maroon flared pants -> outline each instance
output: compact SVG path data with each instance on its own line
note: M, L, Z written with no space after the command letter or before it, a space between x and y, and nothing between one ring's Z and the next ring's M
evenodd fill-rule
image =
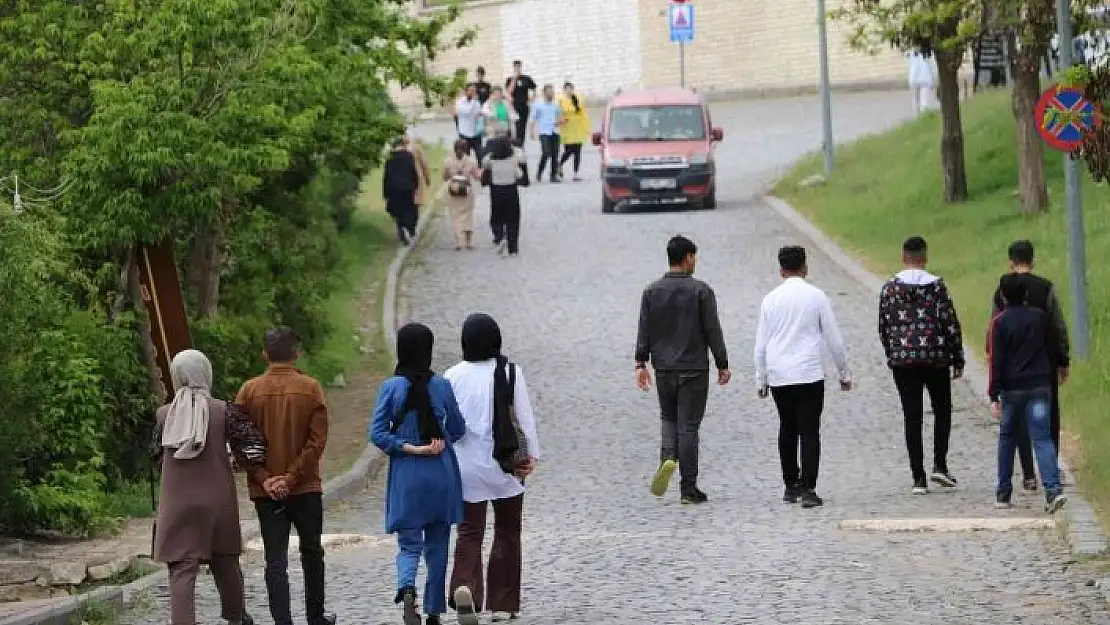
M521 539L523 494L514 497L486 502L464 504L464 518L459 526L450 585L451 598L458 587L467 586L471 591L477 612L485 610L493 612L519 613L521 604L520 596L522 560ZM494 537L487 570L483 578L482 552L488 506L491 502L494 514Z

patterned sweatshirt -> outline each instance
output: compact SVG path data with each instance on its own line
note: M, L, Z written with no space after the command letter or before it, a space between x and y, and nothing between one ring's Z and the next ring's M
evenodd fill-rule
M965 365L961 328L954 305L942 279L922 269L907 269L897 274L885 283L880 294L878 331L890 367L925 365L962 369Z

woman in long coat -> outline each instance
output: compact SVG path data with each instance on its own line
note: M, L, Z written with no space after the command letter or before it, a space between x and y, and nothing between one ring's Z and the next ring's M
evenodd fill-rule
M408 324L399 329L397 336L398 363L394 375L380 386L370 430L370 441L390 457L386 491L385 531L396 534L399 548L396 560L397 590L394 603L403 603L404 625L421 625L417 607L416 577L421 555L427 564L424 606L428 625L439 625L441 616L446 610L446 580L451 528L462 520L462 485L453 445L465 434L465 426L449 382L431 371L434 336L428 328L420 324Z
M236 490L232 467L226 450L229 446L240 462L254 466L265 464L266 445L260 433L237 406L211 397L212 367L205 354L195 350L186 350L173 357L170 367L175 393L174 400L157 411L152 454L161 464L161 491L154 538L153 559L169 566L171 625L195 625L195 582L201 563L208 563L220 598L222 618L235 625L249 625L254 622L245 612L243 583L239 562L242 546Z
M481 176L478 162L469 152L469 146L466 141L459 139L454 142L453 154L446 159L443 168L443 178L447 186L446 201L450 213L457 250L473 248L473 215L477 191L475 183L480 180Z

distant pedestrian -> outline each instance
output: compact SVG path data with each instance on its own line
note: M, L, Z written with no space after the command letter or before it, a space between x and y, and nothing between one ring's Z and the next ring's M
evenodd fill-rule
M455 447L462 478L465 517L459 526L450 585L453 605L457 612L459 625L478 625L478 613L486 609L493 613L493 620L514 619L521 611L522 550L521 543L524 479L532 473L541 454L534 414L523 372L503 354L501 329L489 315L478 313L468 316L462 327L461 338L463 361L446 371L466 424L466 434ZM487 567L483 567L482 548L487 522L487 509L492 505L494 515L493 540Z
M459 137L467 141L473 155L478 159L482 159L482 104L478 101L476 88L472 83L466 89L463 95L457 101L455 105L455 113L458 118L458 131Z
M493 245L497 254L514 256L519 253L519 245L521 214L521 201L519 187L528 184L523 153L511 142L506 131L502 129L497 137L491 141L483 167L482 180L490 189L490 223L493 234Z
M913 113L917 115L927 110L932 106L933 94L937 84L935 62L932 54L928 51L915 50L908 53L908 80L913 99Z
M325 612L325 567L322 541L323 521L321 462L328 436L328 411L323 390L319 382L294 368L300 356L297 335L288 327L280 326L266 331L263 354L268 364L265 373L246 382L239 391L236 402L245 408L249 418L262 432L269 446L265 468L248 474L251 498L254 502L264 545L265 577L270 612L275 625L293 625L288 574L288 555L290 531L295 529L299 539L300 561L304 579L306 625L335 625L336 615Z
M1052 335L1055 339L1054 344L1049 346L1049 358L1056 372L1050 386L1052 393L1050 403L1050 433L1054 448L1059 452L1061 417L1059 398L1059 387L1067 381L1070 363L1070 347L1066 321L1052 282L1033 273L1035 252L1033 244L1027 240L1018 240L1008 247L1011 275L1018 276L1025 288L1026 304L1044 312L1054 329ZM1023 489L1029 492L1035 491L1037 484L1031 441L1028 431L1024 426L1024 420L1018 419L1016 423L1017 429L1017 447L1023 474ZM1005 307L1001 292L996 288L992 304L992 319L1003 312Z
M783 282L763 298L760 309L754 352L759 397L772 396L780 418L778 445L785 489L784 501L790 503L801 502L803 509L821 506L824 502L816 493L821 451L820 429L825 390L822 344L828 347L838 371L840 390L851 390L852 382L842 337L828 297L822 290L806 281L808 267L805 249L799 246L785 246L778 251L778 261Z
M1026 305L1027 281L1017 274L1006 274L1000 280L999 288L1006 308L992 322L989 350L990 365L989 392L993 415L1001 419L998 450L998 480L996 492L996 506L1007 509L1011 505L1013 464L1016 445L1017 421L1022 420L1029 434L1040 470L1045 491L1046 511L1052 514L1068 502L1060 484L1056 448L1052 442L1050 433L1052 385L1057 375L1057 370L1049 355L1050 348L1056 344L1055 327L1042 310Z
M543 89L543 100L532 107L531 134L533 138L538 138L541 145L541 155L535 177L537 182L542 179L545 166L549 162L551 167L550 178L551 183L559 182L559 130L565 119L560 106L555 100L554 88L550 85L545 85Z
M560 100L560 106L565 122L560 131L560 139L563 145L563 154L559 162L559 169L561 177L563 165L573 159L573 181L580 181L579 171L581 164L582 146L589 138L591 131L590 118L582 100L575 92L573 83L567 82L564 86L564 92Z
M487 132L491 138L495 136L498 129L506 129L511 137L514 131L515 113L505 96L502 87L493 87L489 100L483 105L482 113L486 120Z
M726 385L731 378L724 339L718 315L715 293L709 285L693 277L696 266L697 246L685 236L675 236L669 240L666 250L669 268L663 277L649 284L642 293L635 353L636 382L641 391L648 391L653 383L647 367L649 362L655 371L661 421L660 464L651 482L650 492L657 497L664 496L675 469L679 469L681 503L700 504L708 501L706 494L698 488L699 462L699 432L706 407L709 387L710 351L716 364L718 385Z
M926 270L928 245L921 236L913 236L905 240L902 249L903 269L884 284L880 296L878 325L880 338L898 391L904 415L906 444L912 473L914 494L928 494L928 478L942 487L951 488L959 484L947 465L952 413L951 380L962 376L965 363L960 322L944 281ZM931 477L925 473L922 434L924 416L923 393L928 390L934 418L934 461Z
M447 609L446 588L451 529L463 519L462 485L454 447L467 430L448 381L431 371L434 336L423 324L409 323L397 331L398 363L393 376L380 386L370 429L370 441L390 458L385 497L385 531L397 534L398 546L395 603L403 603L403 621L405 625L420 625L416 586L418 568L422 556L427 563L424 605L428 625L440 625L440 617Z
M489 100L493 86L487 81L485 68L479 65L475 70L473 85L475 89L475 93L479 104L483 105Z
M516 123L514 139L518 147L523 147L526 134L527 123L530 118L530 107L538 86L531 77L523 73L522 61L516 59L512 64L512 74L505 82L505 90L511 101L516 117Z
M405 140L406 148L413 154L418 176L418 184L414 199L418 215L420 210L426 203L428 199L427 196L430 185L431 172L424 152L421 143L415 136L415 130L410 129L405 136Z
M468 144L460 138L454 145L453 153L445 162L443 168L443 179L446 184L447 202L457 249L473 249L473 216L476 194L475 184L481 179L481 173L477 160L468 153Z
M396 225L399 240L404 245L410 245L415 239L419 217L419 209L416 202L416 197L420 187L420 174L413 152L409 150L404 138L398 138L393 144L391 152L383 168L383 197L385 201L387 213L392 217Z
M242 546L238 502L232 467L224 448L229 447L242 464L253 472L264 471L261 467L266 461L266 444L261 434L244 415L240 406L210 397L213 378L212 365L204 354L195 350L185 350L175 356L169 366L175 393L172 403L158 408L152 443L153 460L161 467L161 483L152 556L154 560L168 564L171 625L192 625L196 624L195 583L202 562L207 563L219 595L222 618L234 625L252 625L254 620L246 613L242 575L239 562Z

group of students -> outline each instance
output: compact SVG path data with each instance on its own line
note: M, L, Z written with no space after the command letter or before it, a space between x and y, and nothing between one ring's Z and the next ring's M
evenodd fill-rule
M495 620L515 618L521 608L521 535L524 479L534 471L540 450L534 415L523 373L503 355L501 329L492 317L478 312L467 317L461 331L462 361L441 376L432 372L433 332L421 324L406 324L397 333L398 361L394 376L381 385L368 430L370 441L390 457L385 502L385 530L398 536L395 603L403 604L404 625L420 625L415 578L421 557L428 563L423 606L428 625L438 625L446 607L448 551L452 526L458 526L450 600L461 625L476 625L483 609L493 612ZM275 625L293 625L287 568L290 531L295 528L299 541L308 625L336 625L336 615L326 612L321 461L328 437L328 410L321 384L294 368L299 355L297 334L285 326L266 332L263 352L268 364L266 372L244 384L233 402L212 397L213 365L203 353L191 349L175 354L170 367L175 393L172 402L158 409L151 450L161 469L161 492L155 528L153 558L169 566L171 625L196 625L195 586L201 564L208 564L220 599L221 617L233 625L254 625L246 610L244 582L239 563L242 544L234 470L245 470L260 526L265 555L265 578L270 612ZM487 510L492 505L494 517L493 547L485 568L482 556Z
M1001 420L997 455L996 505L1010 507L1015 448L1021 459L1025 492L1037 491L1034 456L1039 467L1047 512L1054 513L1066 504L1058 462L1059 438L1059 386L1068 379L1069 353L1066 326L1051 282L1033 274L1034 247L1024 239L1009 246L1010 271L1001 277L995 294L987 347L989 363L988 393L993 415ZM674 472L679 471L682 503L705 503L709 498L698 487L698 432L707 404L711 352L720 384L727 384L731 377L714 291L693 275L698 247L688 239L677 235L666 246L670 270L643 291L635 354L637 385L645 392L653 385L648 363L655 369L662 424L661 459L649 490L663 497ZM778 442L786 502L809 508L824 505L816 490L820 460L820 425L826 384L821 346L831 351L842 392L854 388L845 348L828 296L809 282L806 250L799 246L785 246L777 252L782 283L764 297L760 307L754 353L758 397L773 397L780 420ZM965 364L962 331L956 310L943 279L927 271L927 243L921 236L909 237L902 246L903 269L883 284L879 299L878 332L901 403L914 494L928 494L930 481L945 489L959 485L947 466L952 410L952 380L962 377ZM926 473L922 437L925 391L929 396L935 420L932 473Z

